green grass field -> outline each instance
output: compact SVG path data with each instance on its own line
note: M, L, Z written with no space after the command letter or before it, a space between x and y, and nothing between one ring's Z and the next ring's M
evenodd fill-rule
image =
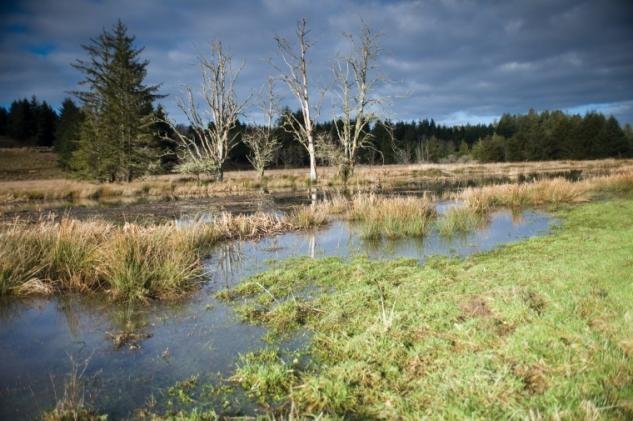
M422 267L413 261L373 262L363 258L346 261L337 258L293 260L244 282L223 297L233 301L243 319L266 325L281 336L306 328L312 339L306 351L307 366L277 350L274 339L268 350L243 356L233 379L252 395L287 415L307 416L319 414L355 418L418 418L632 419L633 410L633 199L617 199L610 201L580 205L557 211L564 224L553 233L462 260L435 258ZM309 286L311 299L304 292Z

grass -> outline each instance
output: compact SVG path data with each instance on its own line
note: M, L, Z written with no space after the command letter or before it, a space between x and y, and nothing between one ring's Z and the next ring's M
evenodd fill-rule
M243 314L285 336L301 328L310 332L311 341L306 351L311 361L305 368L297 368L270 349L247 355L242 359L234 378L252 395L278 409L286 416L306 417L315 416L355 418L417 418L631 419L633 413L633 316L630 305L633 300L633 199L618 199L612 201L578 205L558 210L558 215L565 223L552 235L536 238L463 260L433 259L422 267L412 260L373 262L363 258L346 261L337 258L293 260L248 280L223 296L257 310ZM304 298L299 292L310 286L320 292Z
M559 205L565 203L573 203L584 202L608 193L627 193L633 190L633 172L629 171L605 176L598 176L575 182L560 178L540 180L528 183L516 184L506 184L469 188L452 196L465 202L467 206L483 213L497 207L521 208L527 206Z
M313 204L315 205L301 206L290 213L290 219L293 225L298 229L308 229L313 227L320 226L328 222L330 213L327 204Z
M48 148L0 148L0 180L27 180L38 179L63 178L64 174L58 164L57 155Z
M357 195L348 203L348 207L344 214L347 219L360 223L362 237L370 240L383 238L421 237L425 235L430 227L435 214L433 203L428 197L419 198L415 197L384 197L371 194L367 195ZM338 204L334 204L337 209Z
M437 220L436 224L439 234L445 237L449 237L466 234L471 232L482 226L487 220L486 216L470 207L455 207L451 208Z
M1 226L0 237L0 295L48 294L66 291L106 291L115 299L134 300L174 297L190 289L203 276L199 259L209 247L218 241L239 238L253 238L295 229L306 229L325 224L333 213L360 224L361 235L366 239L422 237L436 224L441 234L447 236L469 232L481 224L489 210L499 206L513 207L555 205L585 201L607 195L621 195L633 192L633 173L627 172L572 182L562 179L539 180L529 183L470 188L457 195L468 206L451 210L437 220L432 201L427 197L385 197L372 194L355 196L350 200L339 197L324 203L298 208L287 216L260 214L249 216L220 215L212 224L200 223L186 227L169 224L143 226L127 224L123 227L100 221L81 222L65 219L57 223L45 219L35 224L15 223Z
M44 421L76 421L80 420L87 421L92 421L107 420L107 416L98 414L90 408L86 401L87 387L87 383L85 378L85 373L88 366L89 359L82 364L78 364L71 356L71 370L64 384L64 389L63 396L57 402L55 406L52 410L44 412L41 418Z
M76 220L64 219L57 223L45 220L35 224L25 224L16 222L0 230L0 295L48 294L72 291L76 292L105 291L113 298L124 300L144 300L150 298L168 298L180 295L191 289L203 274L200 259L205 252L218 241L240 238L255 238L265 235L311 226L324 222L316 217L296 222L296 217L286 217L263 214L245 216L222 214L212 223L207 224L201 223L185 226L170 224L142 226L131 224L120 226L101 221L80 222ZM309 209L305 214L310 215Z

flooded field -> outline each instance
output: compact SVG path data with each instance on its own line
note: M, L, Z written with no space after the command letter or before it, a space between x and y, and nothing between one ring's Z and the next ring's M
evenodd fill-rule
M0 208L0 221L8 222L17 219L30 221L67 216L75 219L86 220L97 218L119 223L130 222L143 224L154 223L161 223L172 220L202 218L223 212L249 214L262 211L267 212L286 211L296 206L310 203L337 195L351 196L357 193L372 192L383 195L416 195L430 194L440 197L444 194L461 190L467 187L473 187L507 183L512 181L527 182L537 179L544 179L560 177L574 182L585 176L581 170L569 170L538 174L534 173L522 174L514 179L501 175L420 181L414 179L399 182L397 186L384 187L370 186L365 188L345 190L329 187L314 189L301 189L241 194L220 194L212 197L190 198L139 197L135 198L103 198L99 200L80 199L71 201L65 200L50 201L8 202Z
M147 407L160 412L170 399L169 386L197 375L201 382L212 384L232 372L238 354L264 347L265 329L240 322L230 307L215 298L214 294L268 268L276 261L296 256L324 257L365 255L372 259L413 258L422 263L431 255L464 256L491 249L500 245L547 233L556 221L543 212L530 210L514 215L508 210L492 213L486 226L468 235L446 239L433 230L426 238L396 241L366 242L352 223L335 221L318 231L288 233L255 241L235 241L218 245L205 262L208 279L194 295L178 303L153 303L134 306L110 303L98 297L70 296L48 299L17 299L9 296L0 303L0 390L0 419L35 418L43 411L52 408L63 393L63 385L71 368L71 358L75 361L87 382L86 401L100 412L118 418L131 415L137 409ZM210 400L209 405L220 412L257 414L258 407L238 394L231 403ZM272 208L281 209L300 200L292 197L279 199ZM297 347L306 340L300 336L285 345L290 348ZM440 213L457 204L444 201L437 208Z

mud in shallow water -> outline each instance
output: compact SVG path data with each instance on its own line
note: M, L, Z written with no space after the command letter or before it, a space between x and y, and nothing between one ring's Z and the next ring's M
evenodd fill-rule
M54 201L33 201L25 203L4 203L0 209L0 222L10 222L17 218L28 221L37 221L43 218L67 216L76 219L84 220L98 218L118 223L131 222L144 224L161 223L173 220L203 217L224 212L246 214L257 212L277 212L286 211L296 206L308 204L316 199L320 200L340 194L347 195L369 191L385 195L415 195L432 194L440 197L445 193L457 191L467 187L472 187L510 182L511 178L498 175L494 177L461 178L420 181L400 181L397 186L384 187L374 185L358 190L344 191L332 188L321 188L314 190L301 190L251 193L238 195L222 194L205 198L152 198L148 197L130 198L104 198L100 200ZM576 170L553 173L520 175L518 182L529 181L539 178L563 177L572 180L577 180L582 177L582 172Z
M70 369L69 355L79 362L89 359L84 377L88 384L86 399L95 409L116 419L127 416L154 399L159 402L167 401L166 389L179 381L198 375L201 382L211 382L232 372L237 355L263 347L264 328L239 322L230 308L214 298L214 292L234 285L246 277L267 269L271 261L302 255L315 257L365 255L373 259L414 258L422 262L430 255L465 256L511 242L547 233L555 221L544 213L530 210L514 216L506 210L492 214L488 226L466 236L444 239L434 232L425 238L373 243L362 240L354 227L345 222L337 221L318 231L289 233L256 241L242 241L219 244L204 264L210 278L195 295L179 303L153 303L143 306L107 303L97 297L70 296L61 298L20 300L5 298L0 305L0 419L33 418L54 406L55 400L63 396L63 383ZM257 406L239 400L235 405L247 413L257 414ZM446 203L437 206L441 213L454 204ZM220 402L215 410L225 411ZM155 410L165 409L160 403Z

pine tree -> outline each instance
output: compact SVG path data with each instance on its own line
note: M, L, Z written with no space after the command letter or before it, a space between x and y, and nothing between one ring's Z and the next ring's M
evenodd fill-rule
M0 136L7 136L9 112L3 107L0 107Z
M56 152L58 153L60 165L65 169L70 169L70 163L73 153L76 149L80 134L81 127L83 119L83 114L81 111L70 98L66 98L63 102L57 127L55 134L55 140L54 147Z
M81 100L85 117L81 130L77 149L73 155L71 166L85 176L105 181L129 181L138 176L156 170L159 163L159 153L156 138L152 135L153 111L152 102L160 96L156 94L159 86L149 86L144 83L149 62L140 58L143 49L134 47L135 37L127 35L127 29L120 20L111 32L105 31L83 48L87 52L89 59L77 61L73 66L83 73L85 78L81 83L88 88L75 94Z
M19 143L24 145L30 143L35 133L33 122L34 111L32 110L31 103L26 99L13 101L9 109L8 135Z
M36 104L34 108L35 110L34 117L36 142L38 146L53 146L58 117L54 110L45 101L40 104Z
M170 139L174 138L173 130L169 124L165 123L167 115L162 105L159 105L154 113L154 122L152 128L158 147L161 151L160 162L161 171L171 172L178 163L178 157L177 152L178 144Z

